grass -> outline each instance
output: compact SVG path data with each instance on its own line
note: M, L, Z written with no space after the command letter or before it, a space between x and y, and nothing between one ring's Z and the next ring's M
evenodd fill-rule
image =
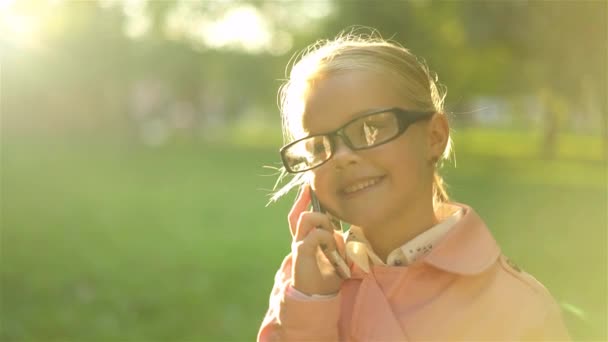
M253 340L264 314L275 271L289 248L290 237L285 221L293 195L266 209L265 205L274 179L263 166L277 162L276 147L270 144L185 146L180 144L155 149L83 142L69 145L64 142L20 143L5 140L2 147L1 202L1 312L0 339L8 341L43 341L60 340L83 341L212 341L223 340L240 341ZM546 285L564 309L570 330L576 340L605 340L607 235L606 163L599 161L599 143L569 137L557 160L547 161L536 158L528 143L535 140L503 132L462 131L457 133L457 166L444 169L453 199L473 206L493 230L505 254Z

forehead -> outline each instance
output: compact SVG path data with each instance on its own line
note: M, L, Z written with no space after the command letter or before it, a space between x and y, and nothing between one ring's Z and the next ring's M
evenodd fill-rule
M374 73L363 71L349 71L316 80L310 87L305 100L304 111L302 117L302 126L305 134L316 134L334 130L359 115L376 109L383 108L397 107L408 108L408 104L399 93L396 83L388 78Z

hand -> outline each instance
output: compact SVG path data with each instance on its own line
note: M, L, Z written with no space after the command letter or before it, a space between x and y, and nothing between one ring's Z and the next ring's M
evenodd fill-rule
M335 263L331 254L337 251L344 259L344 242L341 235L335 232L332 224L328 216L322 213L305 211L311 201L310 188L307 184L293 205L288 217L289 223L293 239L292 246L292 286L305 294L317 294L324 295L337 293L342 285L344 274L340 275L339 267Z

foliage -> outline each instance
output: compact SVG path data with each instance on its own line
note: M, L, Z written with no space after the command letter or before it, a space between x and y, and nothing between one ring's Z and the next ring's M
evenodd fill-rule
M264 207L275 177L261 166L272 165L278 159L275 147L173 144L156 149L126 148L120 141L82 145L44 142L3 145L2 195L0 223L2 227L1 316L0 339L5 340L122 340L127 341L252 340L261 322L276 269L289 249L289 235L285 220L292 198L287 198L268 208ZM500 142L518 140L522 135L468 131L457 135L457 167L446 165L444 170L452 199L472 205L493 230L505 254L545 284L561 304L575 339L606 340L604 325L606 318L606 219L605 164L598 161L563 160L545 163L519 147L505 148ZM566 150L579 150L586 147L572 142Z

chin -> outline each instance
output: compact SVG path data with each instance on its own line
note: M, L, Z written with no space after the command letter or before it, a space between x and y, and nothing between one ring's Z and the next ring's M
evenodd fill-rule
M367 207L361 210L352 210L352 212L346 212L343 220L348 223L354 225L361 227L372 226L376 226L381 223L382 219L386 215L383 210L376 210L381 208Z

